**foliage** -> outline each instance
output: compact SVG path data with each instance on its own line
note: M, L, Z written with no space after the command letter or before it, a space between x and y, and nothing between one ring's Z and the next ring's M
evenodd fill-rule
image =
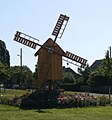
M10 66L10 57L9 52L6 48L5 42L1 40L0 41L0 63L2 63L2 64Z
M6 97L0 97L0 104L10 105L9 104L9 99Z
M10 88L13 86L11 85L17 84L22 86L20 87L29 88L30 88L32 84L33 77L33 73L32 72L27 66L23 66L22 69L22 73L21 75L21 71L20 66L13 66L9 67L0 63L0 84L4 84L6 88ZM21 81L21 77L22 75L22 80Z
M69 72L63 72L63 78L62 83L72 83L76 84L76 79L74 77L73 73Z
M27 107L27 109L38 108L51 108L56 107L57 103L57 97L59 93L57 92L59 91L51 90L53 91L46 90L44 91L36 91L30 94L25 95L21 96L21 99L20 97L21 101L20 108L26 109Z
M4 84L6 88L12 88L10 87L14 84L18 84L22 86L21 87L27 88L31 87L32 82L33 78L33 74L31 70L26 66L23 66L22 69L22 74L19 66L11 66L10 68L10 57L9 52L6 48L6 45L4 41L0 40L0 84Z
M0 100L0 104L11 105L13 104L14 106L15 104L12 103L12 101L15 97L16 99L24 94L30 93L30 91L26 91L28 90L24 91L26 90L5 90L2 94L1 92ZM17 104L19 104L18 102Z
M109 80L108 76L103 75L100 73L96 71L92 71L94 72L91 72L88 80L87 81L88 85L91 86L108 86L109 85L109 81L107 80Z
M109 101L107 97L105 96L97 96L97 97L92 95L79 93L71 92L67 92L51 91L52 92L46 91L42 91L38 92L36 91L32 93L27 91L22 91L18 90L18 91L13 91L11 95L11 97L8 93L7 96L4 92L0 98L0 103L2 104L6 104L16 106L21 106L19 107L24 109L41 108L71 108L82 107L99 106L105 106L109 104ZM10 90L9 92L11 92ZM17 94L15 93L17 92ZM13 93L13 97L12 95Z
M71 107L71 108L76 107L84 107L97 106L98 104L97 98L92 95L79 93L63 93L65 94L60 94L59 98L58 99L58 107L64 108Z
M1 93L2 97L8 98L8 99L16 97L19 97L23 95L23 94L30 93L30 91L26 90L16 90L8 89L10 90L5 90L5 92Z
M84 70L80 69L77 71L79 72L81 76L79 78L79 80L78 80L81 85L97 86L106 86L110 85L110 81L112 77L112 69L111 71L112 67L112 59L109 58L109 51L107 51L105 57L106 58L102 60L102 64L97 67L93 69L89 68L89 66L87 66Z
M105 105L109 104L109 99L105 96L104 95L99 97L98 96L99 101L99 105L102 106L107 106Z
M59 84L59 86L60 88L65 90L66 91L80 91L80 85L79 84L69 83L63 83Z
M6 84L10 77L10 75L8 71L9 69L9 67L4 65L5 64L0 63L0 84Z
M38 72L39 66L37 61L37 64L35 66L35 72L33 73L33 77L36 81L38 78Z
M78 73L79 71L80 76L78 80L78 83L82 85L87 85L87 80L89 79L90 71L89 65L88 64L85 68L85 69L78 68Z
M33 78L33 76L32 72L27 66L23 66L22 68L22 72L21 74L21 70L19 66L13 66L15 67L10 67L10 71L9 69L10 75L10 84L14 85L12 84L18 84L22 87L24 88L31 87L32 82Z
M97 68L91 71L89 77L89 79L87 81L88 85L93 86L97 85L104 86L104 85L107 86L111 83L110 82L112 75L112 69L111 71L112 65L112 59L109 58L109 51L107 51L105 57L105 59L103 59L102 65L101 65Z

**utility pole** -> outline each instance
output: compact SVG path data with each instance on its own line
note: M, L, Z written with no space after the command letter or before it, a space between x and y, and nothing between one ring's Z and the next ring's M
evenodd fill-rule
M18 55L20 58L20 79L19 84L21 88L22 86L22 48L20 48L20 54Z
M20 68L21 78L20 83L22 88L22 47L20 50Z
M109 80L109 103L111 106L111 46L109 47L109 51L110 55L109 53L110 65L110 69L109 72L110 73L109 77L110 75Z

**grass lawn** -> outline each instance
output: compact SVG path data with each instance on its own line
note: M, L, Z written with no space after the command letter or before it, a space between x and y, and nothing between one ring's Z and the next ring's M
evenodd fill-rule
M55 109L45 109L37 110L39 109L25 110L19 109L18 107L14 107L0 104L0 120L112 120L112 108L111 106L101 107L96 107L80 108L73 108L59 109L53 108ZM3 93L0 93L0 94L4 95L1 97L5 97L10 98L17 96L20 96L30 91L20 90L8 90Z
M14 107L10 106L0 105L0 120L112 120L112 107L108 106L104 107L96 107L80 108L75 108L59 109L45 109L37 110L39 109L35 110L24 110L17 108L19 107Z
M2 97L11 98L12 98L16 96L20 96L24 94L29 92L30 91L22 90L6 90L5 92L1 93L0 94L4 96Z

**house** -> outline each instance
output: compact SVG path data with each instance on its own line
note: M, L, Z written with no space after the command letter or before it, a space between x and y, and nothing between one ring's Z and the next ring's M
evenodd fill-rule
M91 71L92 70L96 68L101 67L99 66L103 64L103 59L100 60L96 60L90 67Z
M75 79L77 79L80 75L73 70L69 67L65 68L65 66L63 66L63 72L69 72L73 74Z

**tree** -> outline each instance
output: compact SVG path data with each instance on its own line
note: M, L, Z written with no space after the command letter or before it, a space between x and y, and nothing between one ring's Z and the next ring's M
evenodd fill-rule
M109 76L110 78L112 74L112 69L111 71L112 67L112 60L109 56L109 51L107 50L103 64L104 72L105 70L105 75Z
M22 75L21 72L20 66L13 66L9 68L11 69L9 71L10 75L10 80L9 84L12 86L13 84L17 84L20 85L20 86L25 88L30 87L32 86L33 74L31 70L26 66L23 66L22 69ZM22 76L22 82L21 79L21 74Z
M22 73L22 86L25 88L31 88L33 79L33 74L31 70L26 66L23 66Z
M76 79L74 78L74 74L70 72L63 72L63 81L62 79L61 83L71 83L76 84Z
M9 67L4 65L5 64L0 63L0 84L5 84L6 86L8 79L9 81L10 76L8 71L9 69Z
M36 81L38 78L38 72L39 66L37 61L37 64L35 66L35 72L33 73L33 77Z
M0 42L0 63L2 63L2 64L10 66L10 57L9 52L6 48L5 41L4 43L1 39Z
M88 85L93 86L97 86L95 85L100 86L105 86L103 85L108 86L110 83L111 76L112 74L112 69L111 71L112 65L112 59L109 58L109 51L107 51L105 57L105 59L103 59L102 64L98 67L90 72L89 79L87 81Z
M87 80L89 79L90 71L89 65L87 65L84 70L83 70L79 68L78 67L78 71L80 75L80 76L78 80L78 83L82 85L83 83L83 85L87 85Z
M100 72L94 70L94 71L90 73L89 79L87 80L87 84L90 86L105 86L109 84L108 79L109 79L108 76L105 75L100 73Z

